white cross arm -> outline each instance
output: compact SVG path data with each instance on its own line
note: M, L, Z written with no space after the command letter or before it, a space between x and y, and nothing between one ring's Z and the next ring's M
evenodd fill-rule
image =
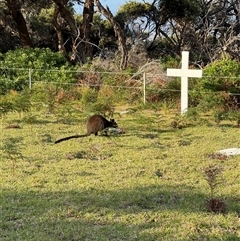
M167 68L167 76L184 77L194 77L201 78L202 76L202 70L190 69L173 69L169 68L168 70Z

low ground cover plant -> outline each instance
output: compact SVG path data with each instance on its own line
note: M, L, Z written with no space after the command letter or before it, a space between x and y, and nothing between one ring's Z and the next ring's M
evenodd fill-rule
M221 159L211 158L212 154L223 148L237 147L239 142L238 127L227 120L222 121L218 126L207 116L198 116L206 121L196 121L191 118L181 121L175 110L165 112L135 107L133 112L126 106L115 106L113 114L120 128L124 129L125 133L120 135L100 136L91 136L84 138L71 140L55 145L53 141L68 135L86 133L85 120L93 113L79 111L70 122L58 121L59 116L45 110L31 110L32 115L38 119L30 123L25 121L17 113L10 110L2 115L0 140L1 144L1 159L0 163L1 177L1 240L101 240L177 240L181 241L192 240L239 240L240 195L239 191L240 155ZM221 175L223 182L214 195L226 203L226 211L217 213L206 210L206 202L209 198L209 186L201 171L216 165L223 168ZM16 145L20 144L25 148L12 148L8 143L14 139ZM175 128L171 125L174 119L179 124L188 123L181 128ZM20 128L7 128L10 124L17 122ZM80 107L76 105L76 110Z

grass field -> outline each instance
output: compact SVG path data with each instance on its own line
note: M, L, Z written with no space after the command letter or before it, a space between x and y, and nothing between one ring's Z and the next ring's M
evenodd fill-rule
M212 154L221 149L235 147L240 148L240 130L231 123L224 123L219 126L206 122L200 125L196 123L182 129L174 129L170 124L174 115L169 114L163 115L150 111L144 110L130 114L118 115L114 116L120 127L125 129L125 134L107 137L99 136L94 136L66 141L55 145L54 140L73 134L85 134L85 117L81 117L69 124L57 123L55 116L42 114L31 124L20 121L17 114L9 114L2 119L1 136L1 177L1 220L0 241L15 241L29 240L43 241L47 240L56 241L62 240L69 241L105 241L109 240L114 241L127 240L151 241L162 240L167 241L214 240L235 241L240 240L240 156L234 156L226 159L216 158ZM210 198L210 189L202 170L212 164L218 165L224 169L220 176L221 182L216 186L214 197L224 201L227 209L224 213L215 213L206 211L206 203ZM20 128L5 128L14 123L18 123Z

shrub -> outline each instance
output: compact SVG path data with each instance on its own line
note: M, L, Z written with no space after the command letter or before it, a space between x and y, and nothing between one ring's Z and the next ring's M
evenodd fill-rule
M0 60L0 70L1 76L3 76L0 80L0 94L4 94L10 90L22 91L23 89L28 88L30 81L34 83L39 81L63 83L76 83L76 74L77 66L70 66L59 52L53 52L49 49L40 49L36 48L34 49L17 49L13 51L9 51L5 54L4 54Z
M61 66L66 64L66 61L62 55L58 52L53 52L49 49L41 49L37 48L33 49L29 48L27 49L18 49L10 51L9 51L5 54L3 59L1 62L1 67L3 67L3 63L5 68L31 68L42 69L47 68L45 69L56 68L60 68Z
M199 83L200 89L203 91L222 91L234 93L238 93L240 89L239 90L240 82L240 65L238 61L227 58L219 61L217 61L208 66L204 69L204 76L200 82Z
M5 96L0 96L0 116L7 114L8 112L13 111L14 107L12 102L11 99Z
M172 57L173 56L167 55L162 57L161 56L160 60L162 63L164 70L167 70L167 68L178 68L179 66L180 61L181 63L181 59Z
M80 91L81 99L82 109L90 109L92 104L96 102L97 101L97 97L98 95L96 90L89 87L83 87L79 89Z
M53 84L49 83L37 83L39 84L35 84L32 90L32 101L35 107L39 109L43 108L42 107L46 108L48 112L53 113L57 104L57 100L58 94L61 89L58 85Z
M98 91L92 88L86 87L82 87L81 90L81 96L82 94L81 101L83 109L89 111L89 112L98 113L105 115L110 114L108 115L112 115L114 111L114 106L113 104L115 100L115 93L112 87L104 86Z
M223 170L224 169L220 166L214 164L210 164L210 165L202 169L204 176L204 177L208 184L210 189L210 198L206 203L207 210L211 212L220 213L225 212L226 207L225 203L221 200L215 198L216 192L216 190L219 185L223 180L221 180L219 176L220 176Z
M219 125L220 121L233 118L238 122L238 117L228 113L238 109L240 105L240 97L233 93L239 93L240 75L240 67L239 63L235 60L227 59L228 58L215 62L205 68L203 79L199 80L194 91L190 92L190 96L192 96L195 102L198 106L201 111L212 111L214 120Z
M31 106L30 93L26 91L24 93L20 93L15 91L11 91L11 92L5 95L2 95L0 99L0 113L1 115L6 114L9 112L14 111L18 112L21 117L23 116L23 112L27 112L30 110Z
M29 91L25 91L21 93L16 92L12 92L13 98L13 102L14 110L18 112L20 114L18 115L23 115L23 112L27 112L29 111L31 107L30 93Z

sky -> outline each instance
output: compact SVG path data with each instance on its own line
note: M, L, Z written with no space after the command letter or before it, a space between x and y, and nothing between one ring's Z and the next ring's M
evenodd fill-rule
M124 0L100 0L101 4L105 7L106 7L106 4L112 12L114 14L115 14L120 6L125 4L128 1Z
M113 14L117 14L116 13L119 7L123 5L127 2L129 1L127 0L100 0L101 3L105 8L106 6L107 5ZM82 14L82 8L78 7L75 8L76 12L77 13ZM134 0L137 2L143 2L140 0Z

